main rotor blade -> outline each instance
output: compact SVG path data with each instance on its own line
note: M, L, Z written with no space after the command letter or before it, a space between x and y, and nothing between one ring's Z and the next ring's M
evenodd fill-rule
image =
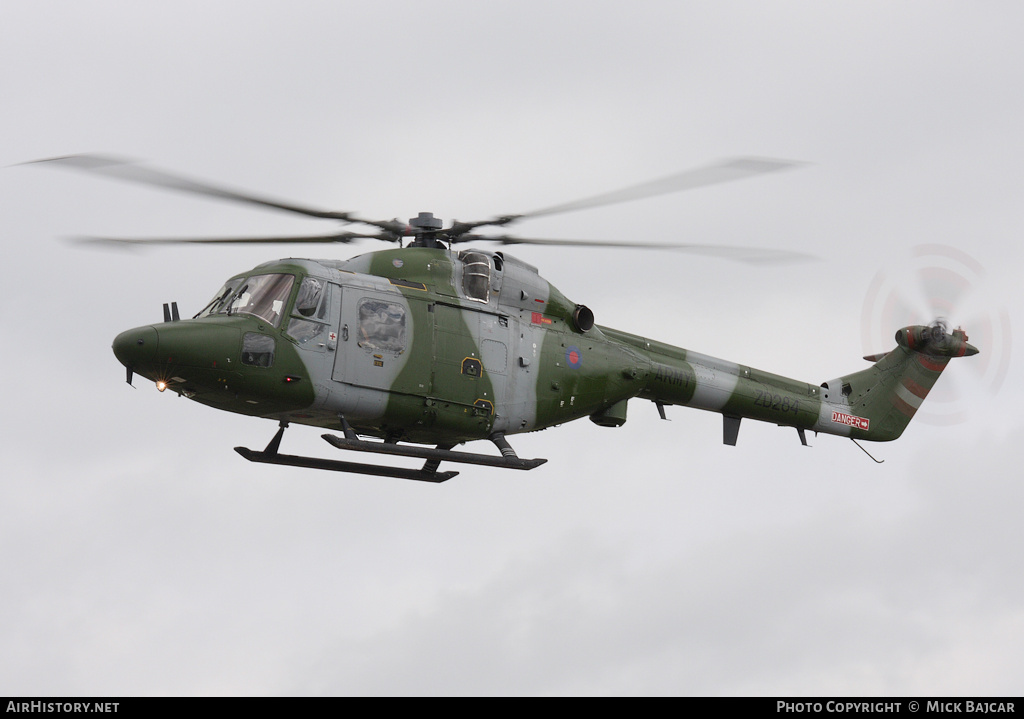
M149 245L197 244L264 244L287 243L348 243L357 239L378 239L386 241L394 241L393 237L386 234L365 234L344 232L329 235L242 237L214 238L122 238L91 236L82 236L70 238L75 242L115 246L130 245L144 246Z
M731 260L757 264L771 262L808 260L817 258L811 255L789 251L725 245L685 244L670 243L666 244L641 242L621 241L575 240L536 238L523 238L511 236L495 236L465 235L451 242L494 242L505 245L536 245L605 248L631 248L676 251L719 257Z
M806 163L779 159L747 157L741 157L722 161L708 166L684 171L673 175L610 192L540 209L516 216L516 220L573 211L636 200L733 181L757 175L798 167Z
M49 165L85 171L121 180L254 205L320 218L347 221L361 221L352 218L350 213L326 211L307 207L293 203L243 192L199 181L141 165L133 161L110 156L79 154L43 159L23 164Z

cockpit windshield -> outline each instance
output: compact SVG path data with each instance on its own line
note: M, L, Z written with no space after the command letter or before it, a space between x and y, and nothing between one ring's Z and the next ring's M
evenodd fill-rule
M247 278L233 278L226 283L210 303L197 317L203 317L215 314L247 314L256 316L275 326L279 325L283 312L294 282L294 277L289 274L254 275Z
M244 278L238 277L229 280L221 287L211 300L194 318L198 318L220 313L226 309L228 299Z

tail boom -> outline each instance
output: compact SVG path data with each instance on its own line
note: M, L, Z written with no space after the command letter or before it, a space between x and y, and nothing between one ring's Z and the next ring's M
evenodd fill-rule
M680 405L721 413L725 418L724 442L735 445L739 419L746 418L798 428L802 440L804 430L874 441L890 441L900 436L952 357L969 356L978 353L960 329L948 335L942 325L905 327L896 333L897 347L888 353L870 358L875 361L872 368L815 385L605 328L605 335L643 351L650 364L638 396L663 405Z

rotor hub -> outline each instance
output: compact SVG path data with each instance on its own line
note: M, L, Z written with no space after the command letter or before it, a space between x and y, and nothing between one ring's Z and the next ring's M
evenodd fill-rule
M409 225L416 230L420 232L435 232L441 230L443 226L443 222L440 218L436 218L431 212L420 212L418 216L409 220Z

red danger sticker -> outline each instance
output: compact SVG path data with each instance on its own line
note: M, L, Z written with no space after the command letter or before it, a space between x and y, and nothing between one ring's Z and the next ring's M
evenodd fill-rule
M832 411L832 422L849 426L863 430L868 430L869 426L869 419L856 416L835 411Z

